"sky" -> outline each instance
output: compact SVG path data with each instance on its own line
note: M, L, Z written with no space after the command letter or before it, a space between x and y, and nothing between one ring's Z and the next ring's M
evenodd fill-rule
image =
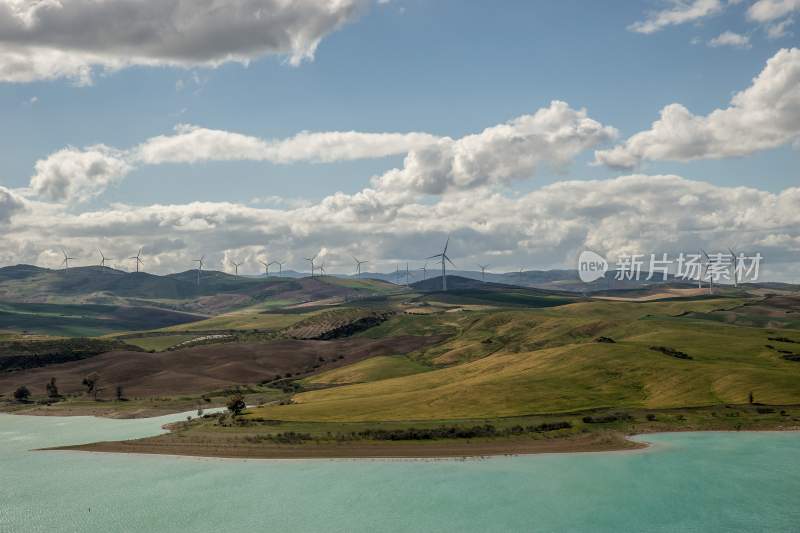
M404 0L115 0L0 0L0 264L30 263L57 269L65 247L78 265L98 262L98 247L122 270L134 267L127 259L142 247L146 271L162 273L192 269L192 259L205 254L207 267L256 274L262 260L282 260L296 270L306 269L304 258L319 253L329 273L352 273L353 255L370 260L370 270L393 270L397 263L421 264L451 237L449 254L460 269L489 263L491 270L574 268L578 253L589 248L612 260L619 255L734 250L765 256L763 277L800 283L800 27L800 0L649 0L644 2Z

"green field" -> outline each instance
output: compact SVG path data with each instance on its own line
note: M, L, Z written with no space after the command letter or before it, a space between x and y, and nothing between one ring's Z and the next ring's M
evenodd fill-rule
M198 337L198 335L161 335L159 336L149 336L125 338L125 342L139 347L145 350L162 351L179 344L193 339Z
M369 382L421 373L430 370L430 367L402 356L375 356L367 360L319 374L302 381L306 385L338 385Z
M747 402L751 391L760 402L772 404L800 404L800 363L782 359L775 350L766 347L772 334L767 330L689 318L680 315L735 308L742 300L722 298L709 300L636 303L614 302L588 302L541 310L464 312L458 316L402 317L367 332L371 335L409 329L409 322L420 320L433 331L439 327L458 332L452 339L415 357L422 363L436 365L439 369L423 373L296 394L293 405L261 407L252 415L271 419L321 421L430 420L516 416L615 407L657 409ZM691 359L680 359L650 348L663 347L687 354ZM784 330L784 335L800 342L800 331ZM595 342L601 336L613 339L614 343Z

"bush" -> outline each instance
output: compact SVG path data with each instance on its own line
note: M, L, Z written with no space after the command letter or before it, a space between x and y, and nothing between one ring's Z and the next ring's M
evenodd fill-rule
M24 384L14 391L13 396L18 402L26 402L30 398L31 394L29 389Z
M647 414L646 417L648 421L655 421L656 419L656 415L651 413L649 414Z

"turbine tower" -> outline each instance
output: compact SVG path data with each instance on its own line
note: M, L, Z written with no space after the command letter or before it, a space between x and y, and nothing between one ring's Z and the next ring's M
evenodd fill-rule
M427 262L423 265L424 266L418 269L421 270L423 271L423 280L424 282L427 278Z
M490 266L488 265L479 265L480 271L481 269L482 281L485 281L485 270Z
M318 269L321 273L322 276L325 276L326 274L324 262L324 260L318 268Z
M406 267L406 286L409 286L409 265L407 262Z
M238 276L238 268L244 263L242 262L238 263L234 262L232 262L235 268L235 276L239 277Z
M364 264L368 263L370 261L361 261L354 256L351 256L355 262L356 264L356 277L359 278L361 277L361 265Z
M269 275L269 266L273 263L269 263L262 261L259 260L259 261L265 268L265 277L268 277Z
M201 258L192 261L198 263L197 272L197 286L199 287L200 283L201 273L203 267L204 261L204 255L202 255Z
M270 265L277 264L279 267L279 277L282 273L282 264L284 263L277 261L273 261L269 263Z
M69 256L68 251L67 253L66 249L62 248L62 251L64 258L62 262L62 265L64 265L64 270L68 270L69 268L69 262L70 260L74 260L75 258Z
M317 255L312 256L314 257L309 258L305 258L305 260L310 262L311 266L311 276L313 279L315 270L314 262L317 256Z
M101 260L98 266L105 267L105 264L108 259L107 259L99 248L97 250L101 257Z
M449 237L448 237L442 253L425 258L428 259L441 258L442 278L442 290L445 291L447 290L446 277L446 262L449 262L454 268L455 266L454 264L446 254L449 243Z
M135 262L135 272L139 273L139 268L140 264L144 264L143 260L141 259L141 255L143 250L141 247L136 256L129 257L129 260L134 260Z

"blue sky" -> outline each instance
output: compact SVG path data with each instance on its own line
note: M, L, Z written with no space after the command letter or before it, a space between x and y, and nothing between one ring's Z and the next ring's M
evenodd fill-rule
M74 79L60 77L0 83L0 105L4 115L0 131L0 185L36 202L27 189L37 162L66 147L80 149L97 144L127 150L157 135L170 135L179 123L266 139L283 139L302 131L419 132L456 139L548 107L553 100L565 101L572 110L585 109L589 118L618 131L617 139L577 152L566 165L542 165L527 179L513 179L494 189L505 196L524 195L566 180L609 180L629 174L670 174L728 189L741 185L776 195L799 184L800 156L790 140L740 156L708 156L689 161L644 158L634 170L594 164L594 149L609 148L650 127L664 106L678 102L698 117L729 106L732 95L749 87L776 52L800 45L789 24L782 37L768 37L770 25L793 19L793 12L760 22L748 14L755 2L721 2L712 14L645 34L629 28L658 11L677 9L693 1L595 2L574 0L554 2L510 1L506 2L394 0L364 5L343 27L324 33L312 59L293 67L281 51L253 54L247 67L231 61L212 68L197 64L129 67L106 72L95 66L91 85L77 86ZM199 202L230 202L250 206L252 198L276 197L315 203L339 191L352 195L371 185L370 178L403 166L404 152L389 156L323 163L303 161L287 164L258 161L210 161L140 165L86 201L59 205L71 213L107 210L116 203L137 206ZM711 39L730 31L749 40L746 46L710 46ZM29 254L21 244L7 256ZM63 53L74 53L69 44L55 44ZM435 203L442 198L428 195L422 203ZM0 44L9 41L0 26Z

